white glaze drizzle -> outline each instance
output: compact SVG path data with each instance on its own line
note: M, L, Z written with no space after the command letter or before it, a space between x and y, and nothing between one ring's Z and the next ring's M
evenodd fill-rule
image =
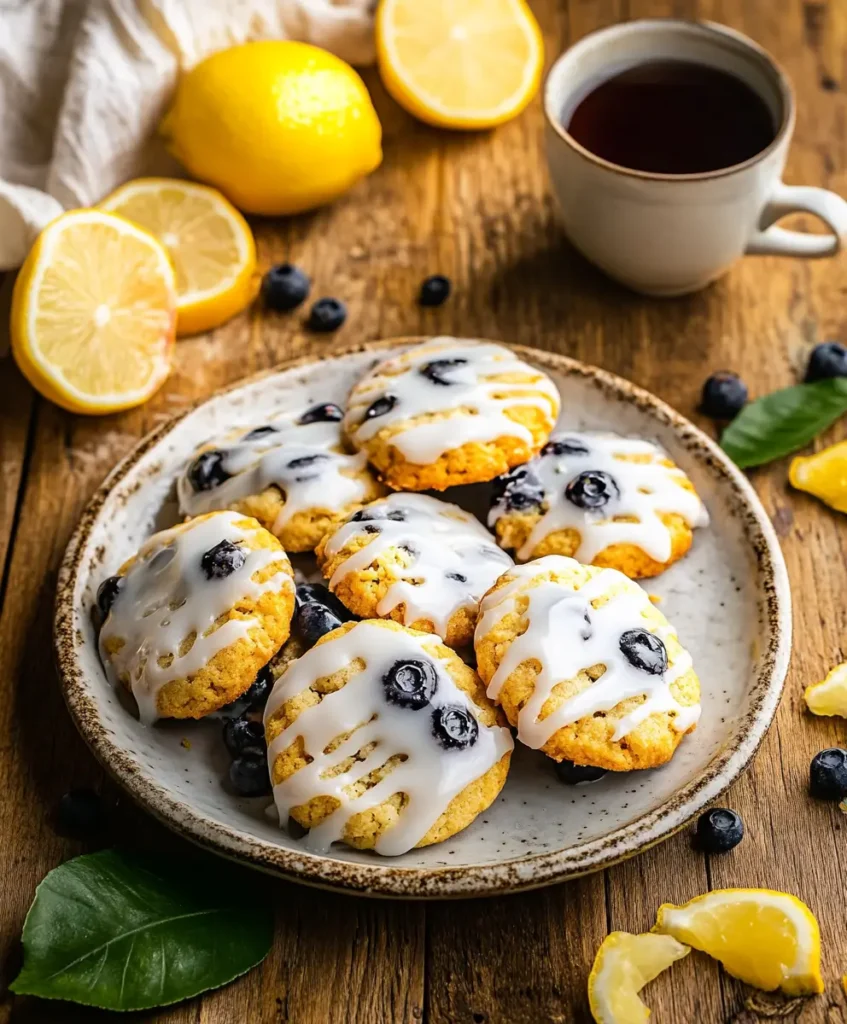
M289 665L274 687L265 711L265 725L282 704L304 691L317 679L328 677L360 658L366 666L340 689L325 695L319 704L306 708L268 747L269 766L300 736L306 751L314 760L274 787L273 793L281 825L288 822L291 809L321 795L335 798L341 805L302 840L307 849L324 853L343 836L346 823L356 814L377 806L398 792L409 798L397 821L377 839L376 852L392 857L406 852L421 841L455 796L495 765L514 745L508 728L483 725L472 700L454 683L444 663L428 651L437 640L388 629L367 619L342 636L317 646ZM435 668L438 683L429 706L416 710L391 704L384 696L383 677L397 661L428 660ZM464 749L444 749L432 731L432 708L457 705L472 714L479 726L476 743ZM406 756L381 781L356 798L344 790L397 755ZM326 776L327 771L371 743L374 749L342 774ZM324 751L334 739L348 733L353 733L329 754Z
M313 509L340 511L369 497L369 480L360 478L367 465L366 453L348 454L344 452L340 421L328 421L300 424L298 420L306 410L291 414L284 414L266 421L275 431L248 440L249 428L229 435L217 447L225 453L222 466L230 478L207 491L195 491L188 476L189 464L176 482L181 514L192 516L227 507L249 496L260 494L269 487L276 486L283 492L285 503L271 529L276 534L298 512ZM310 464L297 466L297 461L314 459Z
M691 657L685 650L676 653L663 674L653 675L631 664L619 646L620 637L626 630L644 628L664 641L677 635L669 622L657 627L644 616L652 607L645 590L615 569L602 569L576 591L551 579L532 586L533 578L549 572L568 572L578 564L573 559L552 555L516 567L507 574L508 584L484 597L475 634L478 644L503 617L516 610L517 597L526 597L529 603L522 616L528 627L511 642L489 684L487 694L496 701L509 675L525 661L534 660L541 665L531 696L518 715L518 738L533 749L541 748L558 729L599 712L607 712L627 698L642 696L646 699L620 719L611 740L620 741L652 713L674 712L673 727L683 733L700 719L701 705L682 706L673 695L669 686L692 667ZM605 665L605 672L587 688L567 700L543 720L538 717L556 685L596 665ZM621 589L597 609L590 602L607 594L613 587Z
M391 436L390 443L412 464L430 464L445 453L471 441L489 442L505 436L518 438L525 443L532 443L531 431L506 416L505 410L511 407L536 407L547 415L552 426L558 414L559 396L554 384L545 374L522 361L507 348L496 344L439 336L379 364L352 389L344 423L347 434L358 448L383 429L422 415L467 410L461 414L410 425ZM443 368L439 373L447 383L434 383L420 372L423 366L437 360L463 360L461 364ZM366 420L366 410L378 399L389 395L396 399L392 409ZM535 380L521 383L490 380L491 375L530 374Z
M386 617L399 605L404 604L404 625L410 625L420 620L430 620L440 635L444 635L451 617L463 607L475 611L482 596L502 573L513 564L512 559L498 547L489 533L474 517L457 506L422 494L395 493L366 506L366 514L376 517L367 521L347 521L326 542L326 554L332 557L357 537L371 536L368 543L343 561L330 578L329 585L332 590L349 574L365 569L390 548L406 547L412 562L407 568L391 567L400 578L392 584L377 606L377 616ZM403 515L403 522L386 518L389 514Z
M686 478L682 470L661 464L668 457L660 447L647 441L600 433L568 433L554 435L549 443L566 442L586 448L585 452L541 455L526 465L527 472L539 482L544 493L543 514L517 553L518 560L526 560L546 537L560 530L573 529L580 534L579 546L573 555L587 565L611 544L633 544L659 563L669 561L672 549L671 533L659 517L660 513L680 515L691 529L708 525L708 514L699 496L681 485ZM615 481L619 494L598 510L580 508L565 496L567 484L585 470L606 472ZM492 528L498 519L510 513L502 500L491 509L488 522ZM648 463L627 461L626 456L648 456L654 460ZM616 521L615 517L632 517L634 522Z
M262 548L254 550L242 545L241 549L246 556L244 563L227 577L208 579L201 563L203 554L225 540L237 545L247 539L250 533L236 524L245 517L233 512L219 512L211 517L157 533L143 544L133 565L127 570L120 590L100 631L100 654L112 683L117 685L121 676L128 676L142 723L149 726L158 718L157 697L163 686L175 679L189 677L204 667L217 653L248 635L249 630L258 624L257 618L231 619L209 634L204 635L220 616L244 599L256 599L264 592L294 589L284 553L278 549ZM287 567L260 584L252 579L253 575L278 560ZM124 640L121 650L108 654L104 643L113 637ZM180 644L193 633L197 634L192 648L180 657ZM167 667L158 662L162 657L173 657Z

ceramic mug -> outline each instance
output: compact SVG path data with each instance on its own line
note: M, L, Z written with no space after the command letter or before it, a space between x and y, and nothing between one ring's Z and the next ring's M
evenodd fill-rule
M795 123L795 102L789 81L767 52L742 34L716 24L659 19L629 22L595 32L574 45L557 60L548 74L544 91L548 164L568 237L586 257L612 277L637 291L654 295L677 295L697 290L723 274L743 253L819 257L835 255L847 241L847 202L823 188L787 186L780 181ZM628 169L606 161L581 146L563 127L581 100L602 81L630 66L659 59L688 60L732 73L753 89L765 102L778 128L771 145L741 164L705 173L671 175ZM773 225L778 219L792 212L813 213L832 231L824 235L788 231Z

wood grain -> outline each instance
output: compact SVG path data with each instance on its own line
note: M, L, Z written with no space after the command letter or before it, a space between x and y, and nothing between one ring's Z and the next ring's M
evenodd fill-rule
M162 392L141 410L97 421L74 417L33 396L8 359L0 376L0 842L0 978L5 986L19 965L18 934L35 886L48 869L88 847L58 835L52 824L56 800L72 785L96 785L113 811L101 842L179 850L183 843L147 818L109 785L73 730L56 685L49 644L52 595L62 549L87 497L112 466L151 426L214 388L290 356L364 338L443 331L501 337L573 355L634 379L694 418L699 388L708 371L731 366L759 393L793 382L814 342L847 336L843 260L814 263L751 257L706 292L679 300L647 301L611 284L573 253L557 229L544 164L540 102L497 132L457 137L415 123L388 100L373 73L367 75L385 128L385 162L378 172L331 208L289 220L255 224L262 265L287 257L309 269L318 294L334 294L349 303L349 322L329 342L305 335L298 315L274 316L255 308L215 333L180 343L176 371ZM809 759L821 747L845 742L845 723L812 719L802 711L801 689L847 655L847 536L842 519L786 487L783 463L752 476L783 542L795 597L796 638L792 669L777 721L751 769L723 800L745 818L748 836L736 851L719 859L696 854L686 833L606 873L534 893L487 901L424 904L373 902L269 882L278 917L275 947L262 967L222 991L155 1014L120 1017L26 999L0 998L0 1022L91 1022L141 1019L180 1024L405 1024L426 1020L438 1024L567 1024L589 1020L584 988L594 952L608 929L643 930L651 925L659 902L684 900L715 886L762 885L792 891L807 900L821 920L827 993L794 1007L753 993L695 954L648 987L656 1021L749 1024L774 1018L811 1024L847 1021L847 1003L837 979L847 968L845 820L837 809L810 801L805 793ZM592 29L626 18L672 15L715 19L747 32L772 51L790 73L797 89L798 125L787 174L788 182L822 184L847 194L847 7L842 0L536 0L550 58ZM421 277L438 270L454 278L455 296L439 310L420 310L414 300ZM844 435L839 426L821 444Z

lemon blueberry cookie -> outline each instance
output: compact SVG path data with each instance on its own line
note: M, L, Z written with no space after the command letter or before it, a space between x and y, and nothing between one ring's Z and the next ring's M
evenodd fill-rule
M555 759L617 771L655 767L669 761L684 734L695 728L700 714L700 686L689 654L681 645L674 630L641 587L617 570L583 565L568 557L552 555L510 569L482 600L475 640L478 668L490 698L499 703L523 743Z
M438 336L379 363L352 388L344 421L345 432L356 450L364 451L382 478L393 490L442 490L455 485L487 481L530 459L546 441L558 415L560 400L553 382L541 371L520 360L509 348L492 343Z
M181 513L193 516L216 509L231 509L254 517L280 539L286 550L293 552L312 551L326 531L353 510L385 493L371 472L365 453L349 454L345 449L341 431L342 409L329 402L275 418L263 425L231 433L221 440L203 446L186 467L177 485Z
M133 557L99 586L98 603L103 619L99 637L100 654L111 681L124 686L135 696L141 720L148 725L159 717L200 718L233 702L251 688L260 670L286 641L294 608L295 593L290 563L278 540L253 519L229 510L205 515L151 536Z
M264 718L273 793L281 824L292 818L309 831L303 845L323 853L336 841L389 856L445 840L466 827L497 798L506 778L514 742L501 714L487 698L480 677L436 637L384 620L349 622L322 637L314 647L290 665L278 681L267 704Z
M472 643L479 600L499 576L513 564L511 558L497 546L490 534L474 517L457 506L426 495L397 493L375 502L354 513L347 522L325 537L316 551L318 562L331 590L351 612L364 618L390 618L410 627L441 636L449 647L460 647Z
M708 524L708 513L685 473L677 467L658 446L647 441L599 433L570 433L554 436L535 459L495 481L489 524L503 547L515 551L519 562L554 553L574 557L583 563L616 568L632 578L652 577L660 573L690 550L693 529Z

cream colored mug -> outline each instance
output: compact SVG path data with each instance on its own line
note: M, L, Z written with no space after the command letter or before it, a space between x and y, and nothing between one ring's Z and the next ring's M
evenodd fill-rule
M640 293L668 296L696 291L723 274L743 254L823 257L837 254L847 239L847 204L840 196L821 188L789 186L780 181L795 123L795 102L789 81L768 53L744 35L716 24L660 19L629 22L595 32L568 49L553 65L544 87L548 165L567 236L586 257L612 277ZM630 66L658 59L690 60L734 74L755 90L769 108L778 129L769 147L744 162L724 169L696 174L669 175L628 169L606 161L585 149L563 128L578 103L602 81ZM812 213L824 222L832 232L824 235L790 231L774 226L778 219L792 212Z

